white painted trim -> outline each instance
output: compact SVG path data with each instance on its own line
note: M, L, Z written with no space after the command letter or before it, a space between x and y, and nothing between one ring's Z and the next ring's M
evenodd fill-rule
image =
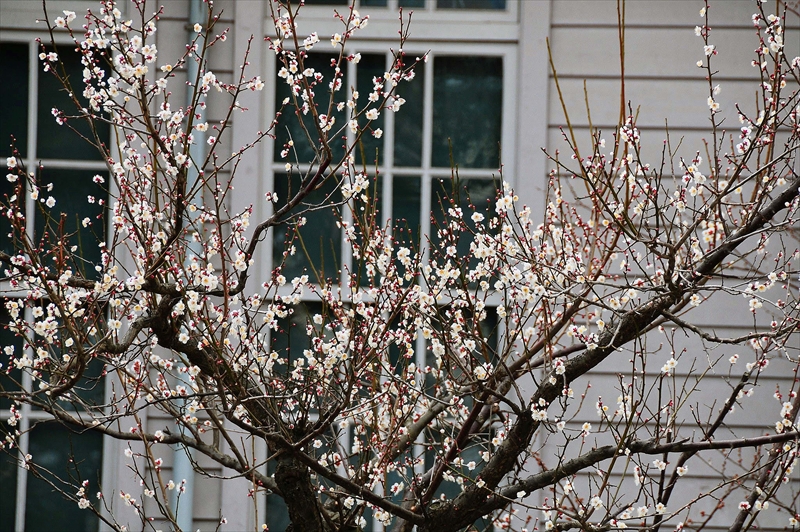
M512 182L522 204L527 204L532 210L531 219L535 222L542 219L545 205L544 196L546 188L547 160L541 148L547 146L548 131L549 65L546 42L550 30L551 8L551 1L521 2L520 24L521 34L518 61L516 68L518 89L515 114L519 117L515 137L519 143L514 148L517 155L515 169Z

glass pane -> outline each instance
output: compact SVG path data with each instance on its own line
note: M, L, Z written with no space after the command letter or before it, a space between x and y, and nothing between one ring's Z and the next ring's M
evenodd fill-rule
M400 245L409 247L415 250L419 250L419 230L421 222L420 214L421 208L421 180L419 176L397 176L393 177L392 196L392 216L394 221L395 233L394 237Z
M18 468L15 458L17 455L17 448L10 450L7 449L0 453L0 486L2 486L2 497L0 497L0 532L13 532L15 529L15 517L17 488L16 484Z
M52 73L41 72L38 79L37 140L37 158L79 160L104 160L101 154L95 147L73 131L69 127L75 128L81 135L93 141L95 137L88 123L82 119L70 119L69 126L57 124L51 110L55 107L70 116L77 114L76 108L59 81ZM64 65L69 82L82 105L89 105L81 95L84 87L82 69L79 55L70 51L68 47L58 48L59 56ZM103 141L109 138L109 126L97 120L97 136Z
M494 10L504 10L506 7L506 0L437 0L437 9L471 9Z
M274 494L268 494L266 497L266 509L268 530L275 530L279 531L290 530L291 524L288 512L288 507L281 496ZM276 468L273 460L268 463L268 474L273 475Z
M20 179L13 183L9 182L5 176L8 172L6 168L3 168L4 172L0 178L0 209L5 215L5 210L11 205L10 198L16 195L17 199L14 202L14 209L25 213L25 181ZM10 220L4 215L0 217L0 250L13 255L15 247L14 235ZM24 230L24 220L22 220L23 228Z
M14 79L13 83L9 82L0 84L0 130L0 155L5 158L11 154L10 144L12 134L16 140L16 147L24 158L27 154L28 130L28 113L29 85L28 81L29 69L28 61L29 45L22 43L0 43L0 69L8 79Z
M360 107L370 102L367 97L373 90L373 78L378 77L382 78L385 72L386 58L383 54L364 54L357 66L357 89L361 95L358 101ZM358 164L364 164L369 168L374 168L377 153L378 164L382 164L383 156L383 140L375 138L371 133L377 129L384 129L384 114L392 111L384 110L378 118L370 123L371 130L366 131L361 138L361 145L357 146L355 156ZM360 120L360 125L364 126L368 121L363 115Z
M394 144L394 165L402 167L420 167L422 163L422 146L424 95L425 63L420 63L415 70L415 77L409 82L401 82L398 88L398 95L406 100L394 122L395 135Z
M370 181L368 190L364 191L361 195L366 195L369 202L370 212L366 211L367 203L360 199L355 200L356 207L360 218L356 227L356 241L359 246L363 246L363 231L359 230L366 224L374 223L378 226L382 226L384 221L382 216L383 180L379 179ZM356 258L354 255L351 265L351 275L358 276L358 284L361 286L368 286L372 283L377 283L380 275L376 269L373 269L372 276L368 275L366 263L362 257Z
M276 128L276 136L274 160L278 162L309 163L314 159L314 152L305 133L297 120L296 109L290 98L288 105L284 107ZM328 114L330 98L329 87L334 72L330 62L337 56L330 54L310 54L304 61L305 70L310 68L324 76L323 81L314 88L319 114ZM331 139L330 143L333 153L334 160L340 160L344 152L342 148L343 142L335 139L343 134L333 134L346 125L344 112L337 112L335 103L331 114L335 119L335 125L329 133ZM290 97L291 91L285 79L277 77L275 108L280 110L285 99ZM310 110L306 115L300 115L315 146L319 146L319 138ZM336 102L344 101L347 96L347 80L343 80L343 87L335 95ZM289 150L287 159L280 155L291 138L295 145ZM301 106L303 101L298 97L298 101ZM278 64L279 69L285 65Z
M98 491L102 464L102 435L96 432L74 433L64 426L56 422L39 423L31 432L29 450L41 476L73 495L77 490L74 486L85 480L89 481L87 494L93 494ZM92 512L79 508L76 502L66 499L44 480L38 478L33 474L28 474L26 495L25 530L32 531L52 530L53 523L58 523L61 531L85 532L98 530L98 519ZM97 502L92 495L89 499Z
M432 215L431 238L432 255L445 252L442 248L452 244L450 240L446 244L442 242L437 230L446 226L444 214L450 206L457 206L461 208L463 213L463 219L469 231L474 231L476 225L472 218L472 213L476 212L484 215L485 220L489 219L491 203L493 203L496 195L496 188L493 180L477 178L461 179L454 183L452 179L436 179L432 181ZM456 245L458 257L470 257L470 251L471 235L465 231L460 236ZM474 268L477 263L477 259L471 258L468 268Z
M360 6L363 7L383 7L387 6L387 0L361 0L360 2Z
M90 170L51 170L45 169L40 176L39 194L35 217L36 241L40 240L45 232L53 250L58 241L65 241L67 246L65 252L73 257L72 271L80 272L88 278L94 278L98 275L94 267L100 263L101 253L98 243L104 241L105 209L97 201L108 196L102 185L94 182L93 178L97 173ZM51 195L57 201L51 209L47 207L46 202ZM84 228L82 221L88 217L92 224ZM47 185L53 184L52 192L47 192ZM90 203L89 196L95 199ZM70 251L75 245L75 252ZM104 181L109 180L106 174Z
M21 371L13 366L12 360L22 356L23 343L21 338L8 329L8 325L11 319L6 306L7 299L0 299L0 390L10 391L19 389L16 383L21 382ZM8 410L13 402L10 399L0 398L0 410ZM8 356L3 350L9 346L14 348L12 356ZM7 484L1 483L4 487Z
M463 168L499 168L499 143L501 139L502 92L503 73L502 57L448 57L436 56L434 61L433 158L432 164L436 167L451 167L450 148L452 144L453 163Z
M102 405L105 393L105 382L102 377L104 365L99 359L94 359L89 361L79 380L70 391L71 395L79 397L86 405ZM71 410L77 413L85 412L85 409L74 403L69 403L62 401L61 406L67 411ZM64 352L55 345L52 348L52 356L55 358L60 358ZM50 381L50 372L44 372L44 382ZM39 408L34 406L33 410L39 410Z
M289 280L307 273L311 282L316 282L311 265L322 277L338 284L341 235L341 231L337 225L337 218L331 207L305 212L306 223L299 231L302 240L296 237L292 244L295 249L294 253L288 253L284 260L283 254L286 249L288 237L295 234L286 232L289 228L286 224L276 227L273 237L273 263L276 268L283 262L283 275ZM336 187L335 178L329 177L322 186L310 194L295 212L299 212L303 207L340 201L341 196ZM276 173L274 177L275 191L279 199L278 208L285 205L286 201L300 189L301 177L297 174L292 174L291 181L286 174ZM332 194L331 199L325 199Z
M286 357L289 362L288 366L293 367L291 359L303 356L303 350L311 347L311 341L306 332L306 327L311 321L314 315L323 313L322 304L317 302L308 302L294 306L292 314L286 318L279 318L278 323L278 332L273 332L271 340L273 350Z
M425 7L425 0L399 0L399 7L409 7L413 8L420 7Z
M305 0L305 5L315 6L318 5L348 5L350 2L347 0ZM295 5L299 5L299 1L295 2L291 2Z

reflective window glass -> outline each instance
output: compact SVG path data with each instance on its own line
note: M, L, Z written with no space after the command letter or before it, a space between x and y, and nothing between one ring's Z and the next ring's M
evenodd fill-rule
M295 106L290 87L284 78L277 77L275 109L282 112L275 130L276 137L274 161L278 162L309 163L314 159L314 151L309 143L309 137L314 146L319 146L319 137L311 110L304 114L302 110L302 100L299 96L295 97L299 106ZM344 79L342 89L335 93L335 102L330 106L329 88L334 72L330 61L336 57L331 54L310 54L304 61L305 70L312 69L323 76L323 80L313 88L318 106L317 111L319 115L329 114L336 119L329 135L334 160L339 160L343 154L343 141L336 138L340 129L346 126L345 113L336 110L336 103L344 101L348 96ZM288 151L288 157L284 158L281 154L290 140L295 144ZM295 116L302 116L305 130L301 125ZM289 97L288 103L284 106L283 102ZM278 69L286 66L279 64ZM298 67L298 73L303 70Z
M29 72L28 68L29 54L29 45L25 43L0 43L0 71L8 75L13 72L13 82L0 83L0 126L0 155L7 158L11 153L11 136L16 139L16 148L23 157L27 156L28 128Z
M69 119L67 124L59 125L52 114L53 107L63 111L69 116L77 113L75 104L57 78L50 72L40 72L38 79L37 135L37 158L50 159L83 160L102 160L102 156L96 147L85 139L95 140L95 135L101 139L109 139L109 126L101 121L94 122L97 129L94 133L90 126L85 120L78 118ZM81 95L83 91L83 66L78 55L65 47L58 50L59 56L63 64L67 78L81 105L87 105L86 100ZM74 128L78 133L73 132L70 128Z
M5 450L0 453L0 486L2 486L2 497L0 497L0 532L13 532L15 529L15 518L16 506L18 466L16 460L18 449L14 448Z
M95 266L100 264L101 250L97 244L105 241L105 208L97 202L108 196L103 184L94 183L93 177L98 173L91 170L79 170L51 169L45 168L41 175L35 222L36 241L45 236L55 249L57 242L63 242L66 254L73 256L73 262L69 266L89 278L97 277ZM46 207L46 202L51 195L56 201L52 208ZM92 224L84 227L83 221L87 217ZM52 183L52 192L47 192L47 186ZM108 181L107 174L103 180ZM70 251L74 245L75 251ZM91 195L93 202L88 199Z
M436 9L459 9L482 10L504 10L506 7L506 0L437 0Z
M421 203L421 180L419 176L397 176L393 177L392 196L392 209L395 231L394 238L401 245L418 251L420 242L419 238Z
M399 96L403 97L406 101L395 119L394 134L394 165L401 167L418 167L422 165L423 130L424 92L425 69L424 64L420 64L415 70L415 78L409 82L404 82L399 85Z
M69 493L76 491L75 486L86 480L90 481L88 493L98 492L102 459L102 434L90 431L79 433L75 432L69 427L56 422L38 423L30 433L29 453L33 456L38 467L27 475L26 499L31 503L26 505L25 520L25 530L33 532L53 529L54 523L58 522L58 529L65 532L90 532L98 529L98 518L90 511L80 509L75 501L66 498L55 490L59 488Z
M355 159L359 165L364 164L368 170L374 169L377 157L378 164L383 164L383 137L377 140L371 133L377 129L385 130L385 114L392 111L383 110L377 119L370 122L369 129L361 136L361 144L356 147ZM358 106L364 106L369 102L367 98L369 94L373 92L374 78L382 78L386 70L385 66L386 60L385 56L381 54L363 54L361 59L357 66L357 88L359 95ZM359 125L364 126L369 122L362 114Z
M334 282L338 281L340 258L341 231L337 224L337 218L332 208L328 207L322 209L310 210L301 215L307 220L298 230L298 236L288 248L286 242L294 235L295 225L282 224L274 229L273 242L273 265L283 264L283 275L290 280L294 277L307 274L312 282L316 282L315 271L324 279L330 279ZM279 199L276 208L281 207L301 189L302 177L295 173L291 175L276 173L274 177L274 189ZM309 206L339 202L341 197L334 178L327 178L322 185L311 193L303 203ZM304 207L300 206L295 212L300 212Z
M433 131L433 167L451 167L451 148L453 164L463 168L499 168L501 130L503 67L501 57L451 56L435 56L434 61Z

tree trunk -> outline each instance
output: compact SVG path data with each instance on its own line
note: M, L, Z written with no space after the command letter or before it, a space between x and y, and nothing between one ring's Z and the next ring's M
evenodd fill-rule
M296 532L322 532L326 530L319 505L316 491L312 487L309 469L295 458L286 453L277 458L275 480L281 492L288 509L291 524L287 531Z

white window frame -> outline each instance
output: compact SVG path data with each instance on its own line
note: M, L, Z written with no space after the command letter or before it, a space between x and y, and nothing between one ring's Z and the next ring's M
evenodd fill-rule
M501 22L516 24L519 13L519 0L506 0L506 9L488 9L444 8L439 10L436 6L437 0L425 0L425 7L403 7L404 15L413 11L413 20L424 25L433 24L440 25L444 22L465 22L476 25L480 24ZM370 15L370 25L374 22L383 23L388 22L397 24L400 0L387 0L387 7L378 6L362 5L361 0L356 0L355 7L363 15ZM317 19L330 20L333 9L341 11L349 8L352 2L345 0L342 5L305 5L302 9L301 18L306 21L304 25ZM445 29L445 35L440 34L443 27L439 27L440 32L439 37L447 38L451 31ZM464 28L452 28L455 33L464 32ZM316 25L314 31L319 31Z
M417 57L429 52L429 60L417 67L424 69L422 163L419 167L394 166L394 113L388 111L384 113L385 121L383 160L378 169L382 179L383 201L381 216L382 221L392 218L392 187L394 176L419 176L421 180L421 235L429 235L432 194L432 179L437 178L449 178L452 169L432 166L433 82L434 66L437 56L471 56L500 57L503 62L503 70L501 136L500 140L503 154L504 179L513 183L513 176L509 174L515 166L517 117L515 113L518 87L515 76L511 75L517 63L517 46L508 44L481 45L457 43L437 43L435 52L429 47L416 45L405 47L408 57ZM285 162L273 160L277 147L273 141L266 144L263 159L266 170L263 184L265 192L274 190L274 175L285 173ZM387 51L391 46L390 42L375 43L369 42L359 42L347 51L354 53L387 54L387 68L390 63L390 55ZM464 178L499 178L499 168L459 168L459 175ZM271 246L264 246L262 259L261 278L267 280L274 266ZM274 74L279 66L274 54L268 54L266 71L271 84L276 83ZM352 255L350 246L343 240L339 248L341 264L350 264ZM356 65L348 62L347 69L348 85L355 79ZM265 105L267 116L273 116L275 112L275 101L267 101ZM347 286L347 274L344 270L340 282L342 286ZM274 84L267 93L274 96ZM399 112L402 121L403 108ZM348 139L353 136L348 131ZM420 82L414 79L410 83Z
M421 179L420 234L423 239L431 232L430 213L437 207L432 204L434 178L451 178L451 168L432 167L432 152L434 69L436 57L473 56L500 57L503 65L501 135L503 179L513 183L513 170L516 166L518 81L515 72L518 61L518 47L516 43L481 43L459 41L455 42L415 42L403 48L409 58L430 54L428 61L419 64L418 68L424 69L422 158L420 167L394 166L394 129L395 113L386 110L384 127L382 161L378 168L382 181L382 203L380 217L382 223L392 218L392 189L394 176L417 176ZM275 150L280 149L275 141L266 143L262 157L265 169L262 185L265 191L274 191L274 176L285 174L285 161L275 161ZM263 103L267 117L275 116L275 84L279 82L275 73L281 66L272 52L266 52L267 97ZM385 54L387 69L391 64L391 54L387 51L398 44L387 40L377 41L351 41L348 53ZM461 178L499 178L499 168L459 168ZM273 245L265 245L262 250L260 279L269 279L273 266ZM415 362L418 367L426 367L427 344L425 339L419 334L415 347ZM352 264L352 248L342 239L340 245L340 264ZM347 78L344 86L355 85L357 65L347 62ZM349 280L347 270L343 268L339 286L346 286ZM384 531L381 523L373 519L373 531L378 532ZM278 290L281 295L289 295L292 287L287 286ZM490 297L493 307L500 303L499 297ZM349 441L339 441L343 448L349 449ZM352 142L353 133L348 132L348 141ZM323 6L329 14L333 6ZM508 5L516 5L515 0L509 0ZM348 222L349 212L342 215ZM420 83L419 77L409 83ZM349 436L352 426L344 433ZM266 27L270 28L270 21L266 20ZM268 243L274 237L274 233L269 236ZM303 301L314 301L306 296ZM396 14L391 16L397 24ZM403 120L401 108L399 120ZM306 19L305 25L312 27ZM322 6L314 8L322 10Z

